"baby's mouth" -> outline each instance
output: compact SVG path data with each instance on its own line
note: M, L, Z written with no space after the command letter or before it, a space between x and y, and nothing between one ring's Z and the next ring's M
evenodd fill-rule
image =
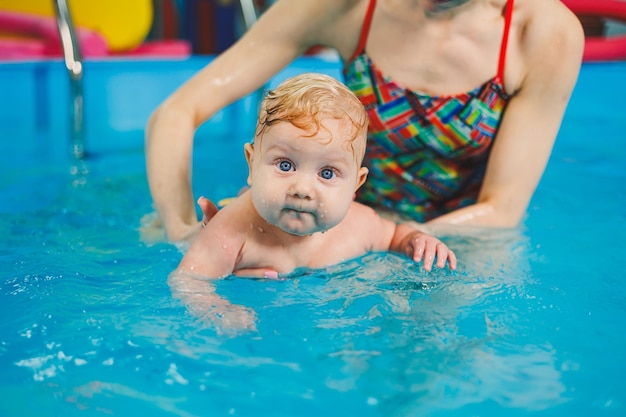
M286 208L283 210L287 213L293 214L297 216L300 216L304 214L312 214L308 211L295 208L288 208L290 207Z
M286 207L283 209L283 213L293 216L298 219L302 219L305 216L311 216L315 217L315 215L314 211L308 210L303 208L295 207Z
M281 211L281 224L288 229L282 229L291 234L302 236L307 235L311 235L319 230L319 221L317 213L315 210L307 210L302 208L290 207L284 207Z

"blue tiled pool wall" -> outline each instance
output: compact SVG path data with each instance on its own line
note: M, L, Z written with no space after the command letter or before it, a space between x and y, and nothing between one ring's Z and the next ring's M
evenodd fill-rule
M92 155L143 148L143 133L149 116L162 100L213 59L212 56L196 56L183 60L92 60L84 62L83 88L84 92L84 126L86 151ZM4 150L9 141L16 141L27 147L30 141L39 141L31 145L37 149L46 140L45 148L57 149L66 148L70 133L69 106L69 79L62 60L51 61L11 63L0 64L0 141ZM253 132L261 90L242 99L220 112L198 129L197 136L216 135L229 135L246 138ZM341 78L340 61L306 57L297 60L270 81L267 88L272 87L288 76L307 71L323 72Z
M114 60L86 61L84 73L84 124L86 151L93 155L142 150L144 143L144 129L150 114L163 99L214 58L195 56L185 60ZM0 151L0 162L11 157L9 151L18 147L22 153L26 150L45 155L66 152L69 139L69 80L62 60L0 64ZM584 63L575 90L567 110L557 145L564 140L598 140L573 133L584 125L586 129L592 124L600 135L609 135L601 130L607 119L618 117L624 112L623 84L626 74L626 62ZM199 129L196 136L250 138L253 132L261 90L238 101L217 114ZM324 72L341 80L341 63L337 60L314 57L301 57L268 82L269 89L287 77L305 71ZM606 113L605 108L615 109L615 113ZM593 103L603 102L602 107Z

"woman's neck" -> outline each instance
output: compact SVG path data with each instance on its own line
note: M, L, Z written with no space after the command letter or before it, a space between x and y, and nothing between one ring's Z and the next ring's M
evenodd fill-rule
M431 18L440 18L451 17L464 8L464 6L475 1L476 0L422 0L421 3L426 17Z

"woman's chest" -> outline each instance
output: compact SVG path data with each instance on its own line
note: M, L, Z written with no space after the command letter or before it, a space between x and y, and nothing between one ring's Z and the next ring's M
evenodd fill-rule
M442 19L425 19L422 12L388 7L384 0L377 4L365 46L365 50L381 71L406 88L434 95L449 95L471 90L495 76L497 72L504 29L504 20L498 8L480 9L474 12L460 13L456 18Z

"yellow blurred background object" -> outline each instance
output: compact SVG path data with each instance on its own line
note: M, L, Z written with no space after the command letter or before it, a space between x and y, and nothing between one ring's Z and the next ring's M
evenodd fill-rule
M121 52L130 50L140 45L147 37L151 28L153 19L153 6L151 0L68 0L68 6L75 26L93 30L103 36L106 40L110 51ZM6 11L37 14L43 16L55 16L54 9L54 0L0 0L0 11Z

